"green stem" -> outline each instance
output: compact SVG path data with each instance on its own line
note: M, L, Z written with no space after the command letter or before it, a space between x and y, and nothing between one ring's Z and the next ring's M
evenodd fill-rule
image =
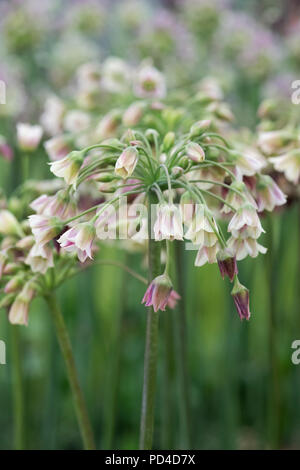
M25 448L24 412L23 384L23 378L21 362L20 341L19 334L19 330L17 326L13 325L14 326L10 326L11 331L12 351L13 373L13 393L14 415L14 446L15 450L24 450Z
M65 363L69 381L73 396L74 404L78 422L84 445L85 450L94 450L95 446L93 434L83 394L80 386L69 336L64 319L62 315L57 300L53 294L46 297L45 299L48 305L52 315L55 327L57 337Z
M158 312L154 312L153 308L149 308L147 314L146 344L145 348L144 365L144 378L142 404L140 432L140 444L139 446L141 450L151 450L153 441L155 398L158 355L158 348L159 316ZM152 231L153 221L151 215L151 208L152 204L156 204L157 199L155 194L150 192L149 197L148 223L149 237L149 282L160 274L161 267L160 260L160 243L154 241Z
M176 270L178 290L181 296L181 299L176 310L176 317L175 326L177 361L179 385L179 393L181 432L181 448L188 449L191 447L190 410L189 385L187 363L188 365L187 354L186 327L185 294L185 282L184 259L184 245L181 241L175 244L176 256Z

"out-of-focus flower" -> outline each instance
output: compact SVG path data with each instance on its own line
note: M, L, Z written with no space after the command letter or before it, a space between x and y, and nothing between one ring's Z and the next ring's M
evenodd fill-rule
M70 252L76 252L80 262L85 262L87 258L92 259L92 250L93 242L95 238L96 232L94 224L88 222L84 222L77 225L73 227L63 234L58 240L58 242L65 251Z
M269 155L276 154L287 146L293 141L293 137L289 131L283 130L274 130L276 131L262 132L260 133L258 139L258 146L265 155Z
M155 278L150 284L147 289L142 301L145 305L147 307L153 306L154 311L156 312L159 310L165 311L167 305L171 295L172 291L172 282L167 274L163 274ZM174 305L173 304L173 300L176 300L174 294L170 304Z
M261 212L265 210L273 211L276 206L280 206L285 204L287 199L286 195L283 193L279 187L271 177L267 175L260 175L256 187L256 198L257 202L258 212Z
M0 135L0 156L2 156L5 160L10 161L12 161L14 156L13 150L12 148L7 142L4 137Z
M123 124L126 126L136 126L142 118L145 106L144 103L140 102L134 102L126 109L123 115L122 120Z
M7 210L0 210L0 233L1 233L5 235L15 235L20 236L22 233L21 227L15 216L9 211Z
M63 102L59 98L55 96L50 96L46 101L44 111L40 119L41 124L46 132L50 135L54 136L60 133L62 129L64 113L65 113L65 106Z
M121 177L123 178L127 178L131 176L135 168L138 161L138 157L139 155L137 149L134 147L127 147L121 154L116 163L115 167L115 171L116 175Z
M119 112L113 111L111 111L102 118L99 123L97 127L95 132L98 139L101 140L107 139L114 136L120 121L120 116Z
M89 115L85 112L80 110L72 110L68 112L67 112L64 118L64 128L68 131L72 133L77 133L86 130L90 125L91 120Z
M10 309L9 314L9 320L11 324L26 325L28 324L28 319L29 307L32 300L35 294L35 291L30 281L25 284L22 290L17 296Z
M120 93L124 92L129 89L130 82L132 73L127 63L123 60L117 57L110 57L103 63L102 70L102 75L101 86L107 91L114 93Z
M44 143L45 149L49 157L52 161L60 160L70 153L71 149L70 150L69 144L65 136L61 135L59 136L55 136L48 140Z
M269 159L273 164L275 169L279 172L283 172L288 180L295 184L299 184L300 174L300 149L294 149L285 154L281 156L275 157Z
M65 190L60 190L53 196L41 195L30 204L30 206L36 213L45 215L58 217L59 219L64 220L75 216L76 212L76 205L74 200L70 196L69 192Z
M30 266L30 267L33 272L37 272L45 274L48 269L54 267L53 256L53 252L51 248L46 244L45 245L35 244L31 249L25 261L26 264Z
M43 131L42 127L38 125L33 126L25 123L17 123L17 136L18 144L21 149L25 151L31 151L35 150L38 146L42 137Z
M134 92L138 97L143 98L164 98L166 94L166 87L165 80L163 74L154 67L150 65L143 65L137 74L134 86Z

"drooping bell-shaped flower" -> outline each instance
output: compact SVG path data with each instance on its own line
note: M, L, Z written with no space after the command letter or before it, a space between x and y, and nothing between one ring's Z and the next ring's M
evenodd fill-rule
M123 150L116 163L115 167L115 171L116 175L121 177L125 179L126 178L130 177L134 171L135 168L138 161L138 157L139 155L137 149L134 147L127 147L127 148Z
M30 267L33 272L37 272L45 274L48 268L54 267L53 256L53 252L50 247L46 243L46 245L35 244L31 249L25 261L26 264L30 266Z
M283 205L286 203L287 198L273 179L268 175L260 175L259 180L256 187L256 197L258 209L258 212L261 212L265 210L273 211L275 207Z
M50 163L50 170L55 176L64 178L67 184L72 185L76 185L77 180L84 158L83 152L79 151L73 151L65 157L63 159Z
M296 185L300 182L300 149L295 149L281 156L275 157L269 159L273 164L275 169L279 172L283 172L286 178L290 181Z
M163 203L158 204L157 211L157 217L153 227L154 231L155 240L160 241L165 239L168 240L183 240L183 228L182 217L180 209L175 204L171 204L166 202L161 202Z
M10 308L9 315L9 320L11 324L26 325L28 324L28 316L30 304L35 294L34 287L30 281L25 284L25 285L20 293L18 294Z
M93 223L89 222L84 222L75 226L68 230L58 239L58 243L60 244L61 248L68 252L76 252L80 261L85 262L87 258L92 259L92 248L96 233L96 230Z
M33 234L35 238L36 243L40 245L44 245L50 241L58 235L61 229L61 222L55 217L50 217L42 215L30 215L29 218L29 224L31 228Z
M156 312L159 310L165 311L165 309L168 304L172 291L172 282L167 274L163 274L155 278L150 284L147 289L142 301L145 305L147 307L153 306L154 311ZM175 300L174 294L171 302L173 306L172 300Z

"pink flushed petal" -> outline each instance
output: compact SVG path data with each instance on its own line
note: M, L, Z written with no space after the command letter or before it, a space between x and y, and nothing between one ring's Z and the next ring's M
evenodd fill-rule
M142 303L145 303L145 306L148 307L151 305L152 301L152 299L154 288L155 287L153 283L151 283L148 287L143 298Z

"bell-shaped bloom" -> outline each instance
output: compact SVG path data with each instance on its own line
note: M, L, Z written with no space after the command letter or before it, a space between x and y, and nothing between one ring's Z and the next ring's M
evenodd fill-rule
M231 282L232 282L234 278L238 273L236 258L229 249L223 249L225 250L220 250L217 254L217 260L221 275L224 280L224 276L228 276Z
M30 206L37 214L42 214L44 215L57 217L62 220L65 220L74 217L76 214L76 205L74 200L70 196L69 192L64 190L59 190L54 196L42 195L40 196L31 203Z
M291 141L293 137L290 132L283 130L277 130L273 131L261 132L258 139L258 146L263 153L267 155L271 155L277 153L282 149L286 147Z
M71 151L68 140L67 139L64 135L60 135L58 136L52 137L51 139L47 140L44 144L45 149L51 161L55 161L60 160L67 156L70 152Z
M21 149L25 151L31 151L35 150L38 146L42 137L43 131L42 127L38 125L33 126L28 124L22 123L17 123L17 136L18 144Z
M0 210L0 234L7 235L15 235L20 236L22 233L21 228L19 223L15 217L10 211L6 210Z
M249 291L246 287L241 284L236 275L233 288L231 294L233 298L236 308L241 320L245 319L248 320L250 319L249 300Z
M102 118L99 123L96 129L96 135L99 140L102 140L107 139L114 136L115 134L120 121L120 116L118 112L112 111L111 111Z
M265 158L258 152L254 148L247 147L239 151L231 150L230 154L232 162L235 164L235 168L237 175L241 177L244 176L252 176L261 171L265 167L267 163Z
M264 254L267 252L267 248L259 244L255 238L249 237L244 238L240 237L231 237L228 241L228 246L232 251L236 257L237 260L239 261L249 256L253 258L257 257L260 253Z
M45 274L48 269L54 267L53 256L53 252L49 246L45 245L35 244L31 249L25 261L26 264L30 266L30 267L33 272L37 272Z
M275 169L279 172L283 172L286 178L286 179L290 181L296 185L299 184L300 178L300 149L295 149L283 155L278 157L274 157L269 159L273 164Z
M36 243L40 245L44 245L50 241L58 235L62 227L61 222L55 217L50 217L42 215L30 215L29 218L29 224L31 228L33 234L35 238Z
M246 185L241 181L234 181L230 186L230 187L226 193L225 200L227 204L224 204L221 210L222 214L223 213L227 214L232 213L231 205L236 211L245 204L245 198L254 209L257 209L257 205L255 200L251 194L247 189Z
M219 231L218 227L215 220L212 216L208 217L205 206L198 203L195 215L185 235L185 238L191 240L195 245L199 245L199 247L204 247L202 246L211 247L217 243L218 239L217 235Z
M28 324L28 316L30 304L35 294L35 291L31 282L26 283L21 292L18 294L10 308L9 313L9 320L11 324L26 325Z
M171 295L172 291L172 283L168 275L164 274L155 278L149 285L143 298L142 303L145 303L145 306L148 307L152 306L155 312L159 310L165 311L167 305Z
M65 106L62 100L57 97L53 95L47 98L45 104L44 110L41 117L40 121L43 127L48 134L52 136L57 135L61 132L62 128L63 118L65 111Z
M160 241L165 239L170 240L183 240L183 228L182 217L181 213L180 208L174 204L170 204L163 202L157 205L157 217L153 227L154 231L155 240Z
M166 94L166 86L165 79L162 73L160 72L154 67L150 65L145 65L138 71L134 87L134 91L137 96L141 98L164 98Z
M77 181L78 176L84 159L83 152L79 151L73 151L65 157L63 159L50 163L50 170L55 176L64 178L67 184L75 186Z
M7 283L4 288L4 293L7 294L13 293L19 290L23 284L24 280L24 276L22 272L21 274L17 274L10 279Z
M76 252L80 262L85 262L87 258L92 259L92 251L93 243L96 234L96 230L93 223L88 222L84 222L75 226L68 230L58 239L58 243L60 244L61 248L68 252Z
M219 246L218 242L216 244L210 247L208 246L203 246L199 248L195 261L194 265L198 267L200 267L206 264L207 263L212 264L217 262L217 253Z
M255 209L250 205L246 204L241 207L236 212L229 223L228 228L228 232L231 232L234 237L244 236L244 238L249 237L249 236L256 239L264 232L259 218Z
M130 177L134 171L135 168L138 161L138 157L139 155L137 149L134 147L127 147L127 148L123 150L116 163L115 167L115 171L116 175L121 177L125 179L126 178Z
M256 198L257 202L258 212L261 212L265 210L273 211L275 207L280 206L285 204L287 200L286 196L272 178L268 175L261 175L259 179L258 183L256 187Z
M186 153L188 158L194 162L197 163L203 162L205 159L205 153L203 149L200 145L195 142L191 142L187 145L186 149Z

